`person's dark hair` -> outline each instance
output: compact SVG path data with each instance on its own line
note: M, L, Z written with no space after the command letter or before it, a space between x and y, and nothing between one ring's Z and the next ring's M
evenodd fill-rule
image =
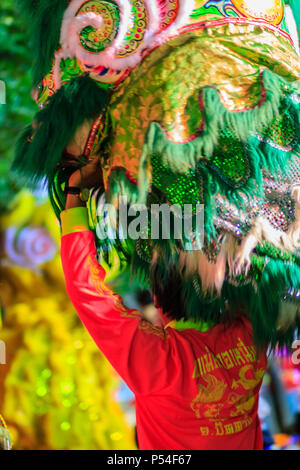
M137 300L138 302L142 307L145 306L153 304L154 301L152 296L149 290L143 289L139 289L137 293Z
M168 267L167 271L161 266L159 264L155 264L152 269L151 274L151 281L152 293L156 300L156 306L162 309L163 313L172 319L178 320L183 319L187 319L185 309L184 300L182 295L183 291L183 286L182 275L178 272L178 268L174 265Z
M227 310L220 310L212 315L212 313L208 308L206 312L200 298L197 300L196 292L194 292L194 297L192 303L193 311L199 314L194 316L192 312L187 310L190 306L191 300L189 296L190 292L186 287L184 279L184 272L178 268L176 264L171 264L166 270L163 264L157 263L151 269L151 284L153 296L155 297L157 307L161 308L164 314L172 320L180 320L210 323L212 326L217 323L222 324L227 327L240 316L241 310L245 316L245 310L241 304L240 308L232 308L231 313ZM225 303L225 309L227 308Z

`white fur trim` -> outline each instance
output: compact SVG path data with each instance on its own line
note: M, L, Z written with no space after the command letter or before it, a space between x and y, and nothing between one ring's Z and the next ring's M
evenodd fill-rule
M160 27L160 11L157 0L144 0L148 15L148 31L150 35L152 35L158 32Z
M155 44L156 46L161 44L168 40L171 36L175 35L180 28L186 24L190 16L194 9L195 5L195 0L179 0L179 9L176 18L172 24L166 29L155 37Z
M292 186L291 191L292 198L294 199L297 204L300 204L300 185L298 184L296 184Z
M285 16L288 29L294 44L294 46L298 55L300 56L299 39L299 37L296 22L291 8L288 4L285 8Z
M180 0L179 3L179 8L178 13L175 20L170 26L168 29L170 32L172 34L180 28L186 24L190 16L194 9L195 4L195 0Z
M251 256L257 245L268 241L281 250L285 251L294 252L300 248L300 185L296 185L291 189L292 196L296 202L295 221L291 226L288 232L277 229L265 218L260 216L255 221L249 233L241 241L232 234L226 233L222 238L220 251L215 263L211 263L203 252L199 251L187 252L179 252L179 264L181 270L185 269L186 276L192 275L196 273L200 276L202 285L204 291L211 291L215 290L220 294L225 278L227 266L231 276L246 275L251 267Z
M185 272L188 276L197 273L200 277L203 290L208 291L215 290L220 294L225 278L227 264L232 265L232 261L237 242L233 235L227 233L223 238L220 252L215 263L210 262L205 254L200 251L185 252L181 251L179 254L179 265L181 269L185 268Z
M85 26L90 25L96 27L101 27L102 23L101 16L91 12L83 15L75 16L77 11L84 2L84 0L73 0L70 4L65 13L63 19L61 31L60 41L63 53L71 54L84 64L92 67L103 65L103 66L120 70L129 67L122 58L119 60L114 58L117 51L124 40L127 30L130 18L131 10L131 3L127 0L117 0L117 4L120 9L120 24L118 34L110 46L103 52L96 54L85 51L78 40L78 34ZM62 56L57 56L57 60L62 58Z
M96 13L90 13L75 17L76 13L84 2L84 0L73 0L65 11L62 24L60 42L63 49L56 54L54 70L54 77L57 90L60 86L60 67L59 63L62 58L71 57L75 57L84 64L91 67L101 66L116 70L122 70L135 67L142 59L142 50L148 47L154 47L166 41L170 36L174 35L179 28L185 24L194 8L195 0L181 0L179 4L179 10L175 21L162 33L157 35L160 25L161 16L159 6L157 0L144 0L148 15L148 27L146 31L142 46L134 53L126 57L120 58L116 57L118 52L124 40L130 20L131 10L131 3L127 0L115 0L120 9L120 24L118 34L112 43L105 51L98 53L90 53L83 48L78 40L78 34L85 26L90 25L94 27L101 27L101 21Z

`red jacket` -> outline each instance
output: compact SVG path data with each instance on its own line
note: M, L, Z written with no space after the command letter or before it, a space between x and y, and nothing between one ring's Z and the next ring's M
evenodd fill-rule
M178 331L174 327L159 328L142 319L138 311L127 309L123 304L121 298L114 294L105 283L105 272L97 260L93 233L87 229L87 223L77 224L73 233L68 233L69 220L86 210L78 207L64 212L62 218L63 235L61 242L61 255L68 294L83 323L98 346L135 395L138 440L140 449L156 450L249 449L263 449L262 436L257 412L259 391L266 366L266 356L262 353L258 359L254 348L250 324L242 317L229 327L218 325L204 333L193 329Z

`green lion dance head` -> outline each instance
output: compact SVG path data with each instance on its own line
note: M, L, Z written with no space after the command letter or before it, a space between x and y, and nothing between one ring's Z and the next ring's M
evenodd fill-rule
M90 200L91 226L95 231L99 249L112 245L151 283L164 309L169 309L165 294L177 296L179 308L172 317L217 322L227 321L243 309L251 320L257 342L263 344L289 343L299 325L298 302L300 295L300 203L299 88L300 70L296 26L290 11L281 0L258 1L254 0L70 0L23 0L24 10L30 15L34 41L32 45L34 60L34 96L40 109L19 141L14 167L31 184L47 178L52 202L58 216L65 204L64 185L73 170L95 156L100 158L103 178ZM136 237L120 234L117 218L121 196L128 206L137 203L148 208L164 205L172 227L168 236L153 237L153 220L148 219ZM112 204L115 210L114 226L104 241L96 227L108 218L104 203ZM184 209L188 205L190 209L191 230L176 233L173 221L185 221ZM197 207L202 207L201 226L195 225Z

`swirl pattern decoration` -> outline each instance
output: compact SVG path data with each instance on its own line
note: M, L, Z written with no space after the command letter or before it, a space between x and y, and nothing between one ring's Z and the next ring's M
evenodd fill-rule
M142 60L144 51L148 48L159 44L175 33L187 20L193 8L194 0L154 2L150 0L118 0L114 2L103 0L72 0L69 5L64 15L60 38L61 48L56 54L54 70L55 83L57 90L61 85L61 60L66 59L77 59L89 72L97 75L99 81L110 83L120 80L120 71L133 68ZM108 73L111 79L104 78Z

